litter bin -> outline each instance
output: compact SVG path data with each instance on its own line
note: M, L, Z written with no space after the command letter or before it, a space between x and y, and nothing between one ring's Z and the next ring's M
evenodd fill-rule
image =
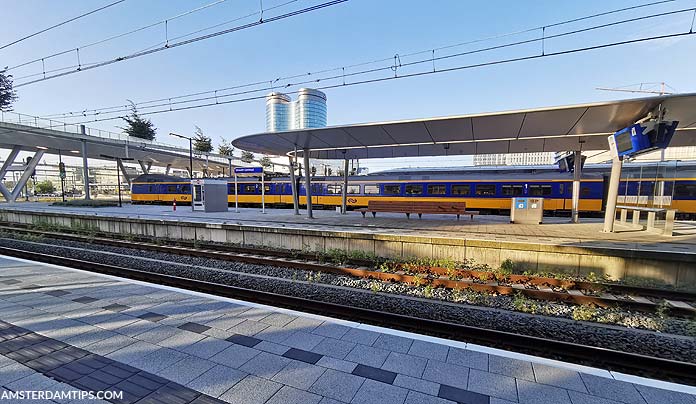
M512 198L510 216L510 223L521 224L541 224L543 219L543 198Z

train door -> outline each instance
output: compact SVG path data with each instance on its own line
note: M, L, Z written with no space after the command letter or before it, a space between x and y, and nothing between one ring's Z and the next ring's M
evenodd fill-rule
M608 189L609 189L610 176L606 174L603 175L602 197L602 201L601 210L605 211L607 200ZM626 186L628 186L628 182L626 182Z

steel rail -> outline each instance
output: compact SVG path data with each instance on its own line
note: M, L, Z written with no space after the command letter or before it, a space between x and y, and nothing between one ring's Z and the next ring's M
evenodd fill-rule
M239 299L273 306L286 308L402 330L462 341L477 343L558 359L589 364L612 370L661 379L696 385L696 364L574 343L423 318L409 316L345 305L318 301L304 298L168 275L143 271L129 268L5 247L0 247L0 254L45 263L69 267L99 274L103 274L196 291L223 297Z

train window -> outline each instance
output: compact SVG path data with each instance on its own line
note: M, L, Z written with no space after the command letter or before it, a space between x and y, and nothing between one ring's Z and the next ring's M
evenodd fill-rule
M679 183L675 185L674 192L674 197L696 197L696 184L683 184L685 183L679 184Z
M243 193L252 194L256 193L256 185L254 184L244 184L242 190L243 188Z
M477 184L475 190L475 194L481 196L491 196L495 195L496 192L495 185L491 184Z
M590 188L588 187L581 187L580 194L582 196L589 196L591 192Z
M641 182L640 185L639 195L644 196L652 196L653 194L653 182Z
M384 185L383 187L385 196L386 195L399 195L401 192L401 186L397 184L393 184L391 185Z
M347 189L347 193L350 194L359 194L360 192L360 186L358 185L349 185Z
M168 185L167 188L167 192L170 193L176 193L177 191L177 186L175 185Z
M559 184L559 191L560 195L564 195L565 193L565 185L566 184L563 183Z
M371 194L379 194L379 186L375 185L364 185L364 194L368 195Z
M191 186L189 185L183 185L182 188L182 193L186 194L190 194L191 192Z
M266 194L270 193L271 189L271 186L269 185L265 185L264 188Z
M505 196L522 196L523 194L523 186L521 185L502 185L502 194Z
M451 186L451 191L452 195L469 195L471 186L467 184L455 184Z
M445 195L446 193L446 186L443 184L430 184L427 186L427 190L428 194L433 195Z
M550 185L530 185L529 188L529 195L532 196L547 196L551 195L552 191L552 189Z
M405 188L405 191L406 195L422 195L423 193L423 185L421 184L407 184Z
M150 193L154 193L155 191L155 187L154 185L150 185L148 186L149 190Z
M342 194L342 186L338 184L329 184L331 185L327 185L327 194Z

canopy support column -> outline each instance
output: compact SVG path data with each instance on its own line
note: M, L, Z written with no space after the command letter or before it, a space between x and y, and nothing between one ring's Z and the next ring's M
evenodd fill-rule
M144 174L149 174L149 170L151 166L152 163L150 162L147 166L142 160L138 160L138 162Z
M618 157L613 157L612 162L612 167L610 181L607 193L607 200L604 223L603 232L607 233L614 231L614 226L616 206L618 195L618 191L622 168L622 160Z
M10 200L7 202L14 202L19 195L33 173L36 167L44 154L44 150L38 150L34 155L31 160L26 166L24 171L21 176L14 188L10 196Z
M289 162L289 168L291 185L292 197L293 201L294 215L299 215L299 201L297 189L297 183L295 173L295 165L291 156L288 156Z
M580 183L582 172L582 155L580 151L574 151L574 174L572 190L572 211L571 215L572 219L572 223L579 223L579 207L580 187Z
M89 181L89 171L87 153L87 144L85 140L82 140L82 146L83 170L84 188L85 200L91 200L90 194ZM84 126L81 127L84 133Z
M349 162L347 158L345 158L344 161L344 173L343 177L342 198L342 202L341 213L345 215L347 212L347 197L348 175L348 168Z
M303 153L305 169L305 182L306 198L307 218L313 218L312 205L312 201L311 196L312 198L311 187L311 177L310 179L311 170L308 169L310 163L309 160L309 150L304 148Z
M14 162L17 156L21 150L21 146L14 146L4 163L0 169L0 191L7 202L10 202L11 197L11 193L5 186L2 181L10 168Z
M130 187L131 186L132 180L128 174L124 165L120 157L116 159L118 167L118 168L123 175L124 178Z
M165 169L165 175L169 175L170 170L171 168L171 164L167 164L166 168Z

